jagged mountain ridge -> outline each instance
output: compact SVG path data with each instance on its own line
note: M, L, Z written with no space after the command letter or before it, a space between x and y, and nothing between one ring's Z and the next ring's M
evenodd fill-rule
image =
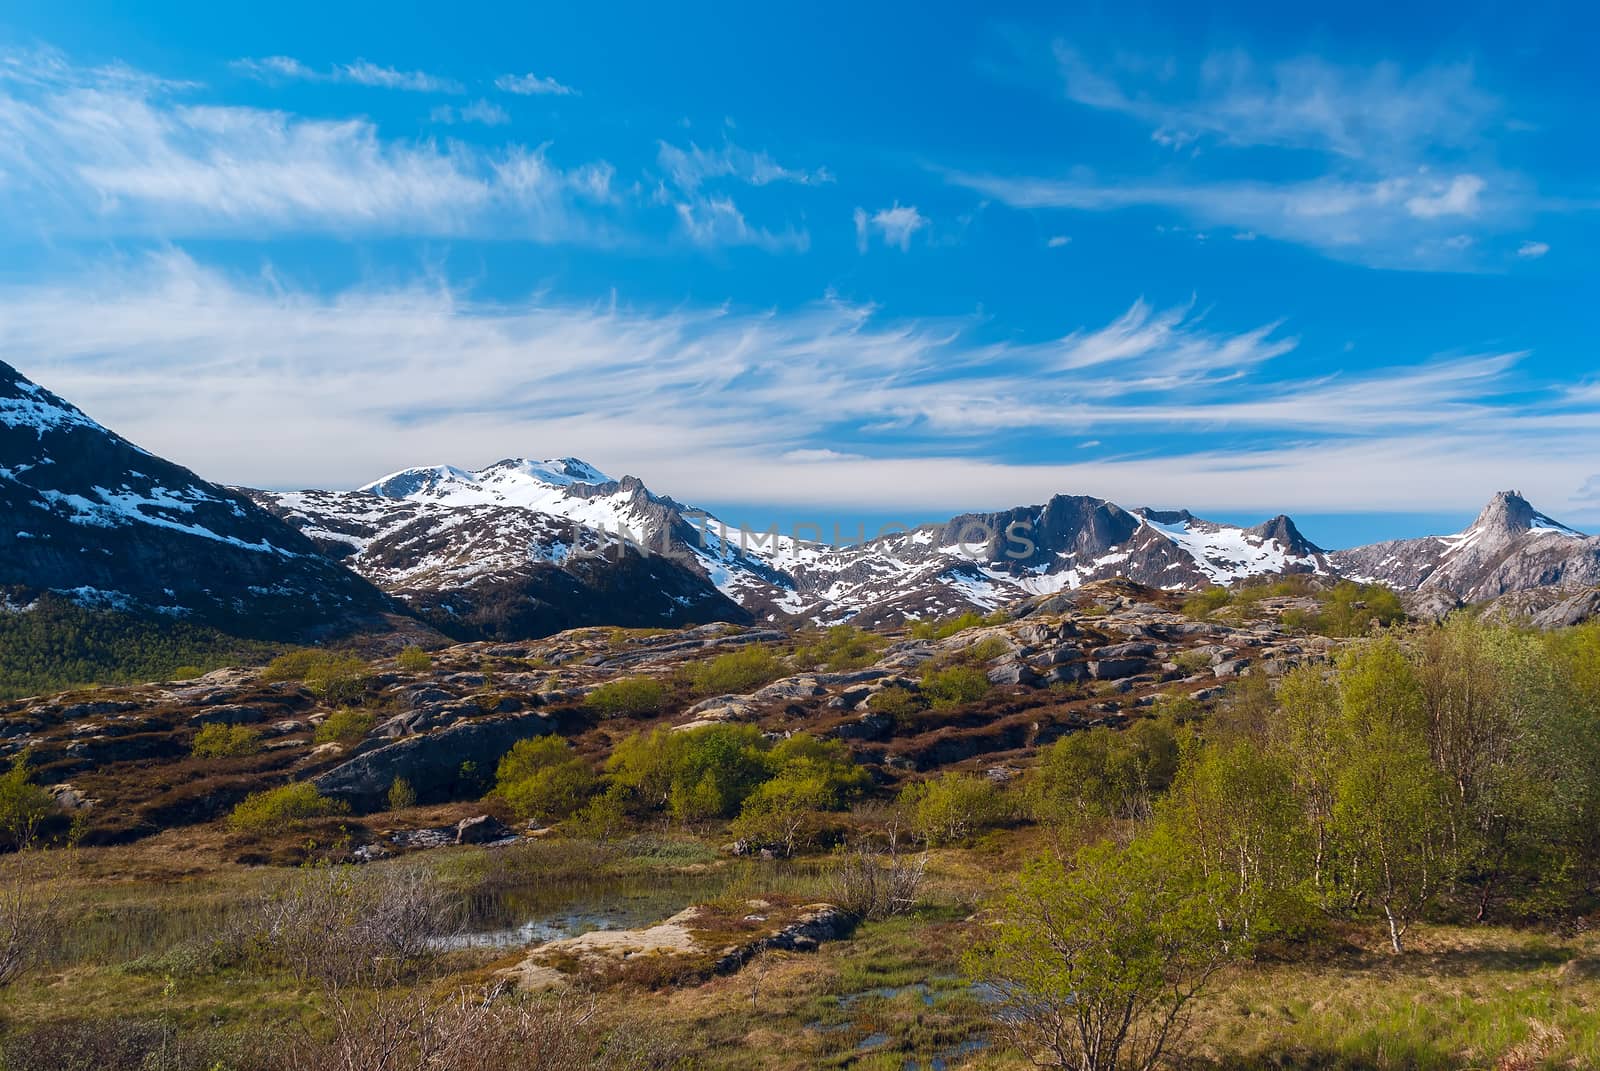
M77 408L0 361L0 587L14 606L48 590L68 594L83 605L172 615L219 627L238 635L284 638L319 635L393 609L391 600L371 584L328 560L311 542L239 492L207 482L189 470L147 452L91 419Z
M697 537L672 501L654 497L635 479L616 481L571 458L537 463L514 459L474 472L445 465L400 471L355 491L251 492L257 501L355 571L401 599L438 629L462 638L523 638L583 625L675 626L719 620L744 621L750 613L708 580L691 547Z
M1517 491L1504 491L1497 493L1469 528L1453 535L1384 542L1331 553L1328 557L1335 570L1351 578L1384 583L1401 590L1436 592L1463 602L1479 602L1534 588L1578 588L1600 585L1600 537L1588 536L1541 513Z
M615 480L577 458L543 461L508 459L478 471L438 465L402 470L351 492L253 492L258 500L376 583L423 609L474 599L477 593L501 588L514 573L603 569L597 562L661 558L681 581L680 569L699 579L702 598L693 601L692 611L715 609L714 591L727 605L767 620L878 621L992 609L1029 595L1047 593L1118 575L1165 588L1186 588L1262 574L1330 571L1325 555L1282 515L1253 528L1216 524L1182 511L1132 510L1086 496L1057 496L1043 505L958 517L845 547L808 543L780 533L744 531L650 491L633 476Z
M1171 591L1265 575L1312 573L1377 581L1451 605L1534 591L1561 591L1561 599L1534 598L1541 611L1570 618L1600 579L1600 541L1547 517L1516 492L1503 492L1461 533L1326 552L1306 539L1286 515L1249 528L1211 522L1184 511L1133 509L1088 496L1058 495L1042 504L961 516L841 547L807 542L780 533L743 531L650 490L634 476L615 479L577 458L502 461L476 471L441 465L402 470L354 491L259 492L220 487L121 438L58 397L0 363L0 594L11 607L33 592L59 590L86 604L182 615L252 635L309 636L403 606L458 638L523 638L581 625L684 625L716 620L888 622L994 608L1118 575Z

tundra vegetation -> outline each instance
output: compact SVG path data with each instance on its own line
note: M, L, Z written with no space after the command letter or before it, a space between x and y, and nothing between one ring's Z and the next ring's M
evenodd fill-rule
M562 731L527 738L455 780L482 798L441 797L438 780L385 779L364 811L288 775L260 725L186 729L177 763L233 793L215 816L124 843L83 843L30 757L14 760L0 786L0 1069L258 1069L703 1068L1244 1069L1562 1068L1600 1065L1600 623L1541 635L1458 614L1436 627L1401 623L1381 594L1351 586L1300 610L1299 628L1344 636L1330 659L1228 677L1202 701L1176 688L1133 710L1020 744L1004 767L940 751L954 733L1071 702L1091 711L1115 690L1081 683L1006 692L988 674L1014 647L961 633L1003 626L974 616L916 630L945 649L864 697L852 717L919 724L928 746L905 752L892 736L825 735L775 705L769 722L684 716L691 706L799 673L847 673L881 657L892 641L860 629L815 631L701 658L666 676L620 675L562 708ZM513 990L504 979L537 933L655 924L693 903L715 948L737 945L771 914L823 901L839 906L851 925L809 954L774 948L685 972L664 955L638 954L603 972L572 956L569 985ZM374 696L387 664L314 650L283 655L266 670L333 709L317 738L351 744L394 713ZM514 843L355 854L385 829L443 828L484 813L530 835ZM1249 612L1254 600L1300 598L1292 582L1281 592L1201 593L1183 607L1193 619ZM502 695L551 669L498 656L467 671ZM1167 667L1174 682L1205 674L1210 658L1192 649ZM439 654L408 658L415 673L446 672Z

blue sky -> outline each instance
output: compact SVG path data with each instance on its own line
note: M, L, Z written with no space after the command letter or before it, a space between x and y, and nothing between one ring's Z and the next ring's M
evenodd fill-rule
M218 480L269 487L353 486L405 465L570 454L751 522L917 520L1078 492L1243 521L1286 510L1325 545L1460 526L1495 490L1517 487L1554 516L1600 528L1600 371L1595 323L1600 202L1592 14L1560 4L1291 12L1280 7L1110 6L1082 13L1010 5L833 5L688 13L653 4L487 10L285 3L225 14L208 4L83 5L0 12L0 355L131 437Z

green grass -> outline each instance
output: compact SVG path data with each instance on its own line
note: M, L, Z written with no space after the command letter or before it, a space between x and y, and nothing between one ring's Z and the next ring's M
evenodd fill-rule
M1301 1071L1442 1071L1447 1068L1580 1068L1600 1065L1600 934L1559 935L1535 929L1420 924L1405 956L1386 954L1376 924L1341 924L1315 946L1286 946L1222 978L1198 1003L1185 1066L1197 1071L1279 1068ZM621 982L597 993L597 1016L608 1026L647 1028L679 1044L687 1065L708 1071L896 1068L942 1056L951 1068L1021 1071L1027 1062L998 1045L963 1053L962 1045L993 1041L989 1011L961 974L961 957L985 932L973 898L991 894L1032 844L1028 830L1006 830L985 838L975 847L933 852L922 905L910 915L869 923L812 954L772 953L744 972L675 990ZM187 1031L298 1030L319 1020L318 998L311 989L262 961L213 953L215 944L293 873L209 862L203 852L173 846L173 859L204 872L139 880L141 856L132 847L84 850L93 867L74 869L68 852L0 860L0 879L31 865L34 879L57 888L70 925L40 971L6 992L6 1023L47 1023L84 1015L160 1019ZM531 842L508 849L450 848L411 857L434 868L466 898L490 894L528 907L646 896L663 917L692 902L739 911L750 898L798 905L826 895L827 856L789 861L733 860L717 853L713 839L642 832L604 846L569 838ZM511 957L482 951L452 955L411 985L432 989L488 980L490 968Z

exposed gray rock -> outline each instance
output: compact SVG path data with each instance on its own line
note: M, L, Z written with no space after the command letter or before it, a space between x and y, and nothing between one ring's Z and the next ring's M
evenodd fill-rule
M1143 658L1106 658L1089 662L1087 666L1090 675L1100 681L1117 681L1140 674L1146 670L1149 665L1148 660Z
M1133 641L1100 647L1094 650L1091 657L1095 660L1126 660L1131 659L1148 660L1156 655L1157 645L1147 642Z
M498 819L490 815L480 815L462 819L455 827L455 844L484 844L514 836L514 832Z
M367 751L313 779L320 793L346 801L359 810L381 807L392 784L399 777L409 782L422 800L458 798L483 792L483 781L463 776L463 764L470 763L481 778L491 775L497 762L519 740L552 733L554 725L542 714L532 713L463 721L422 735L405 738Z
M258 706L228 704L201 710L189 718L190 724L198 727L212 724L233 725L243 725L259 723L265 720L268 714Z
M994 685L1026 685L1031 686L1039 683L1040 677L1030 666L1018 661L1008 661L995 666L988 671L987 678Z
M1074 683L1086 680L1091 676L1088 663L1076 662L1051 667L1044 675L1044 681L1051 684L1060 683Z
M1568 627L1583 623L1600 615L1600 588L1586 593L1576 594L1533 616L1532 623L1536 628L1549 629Z

